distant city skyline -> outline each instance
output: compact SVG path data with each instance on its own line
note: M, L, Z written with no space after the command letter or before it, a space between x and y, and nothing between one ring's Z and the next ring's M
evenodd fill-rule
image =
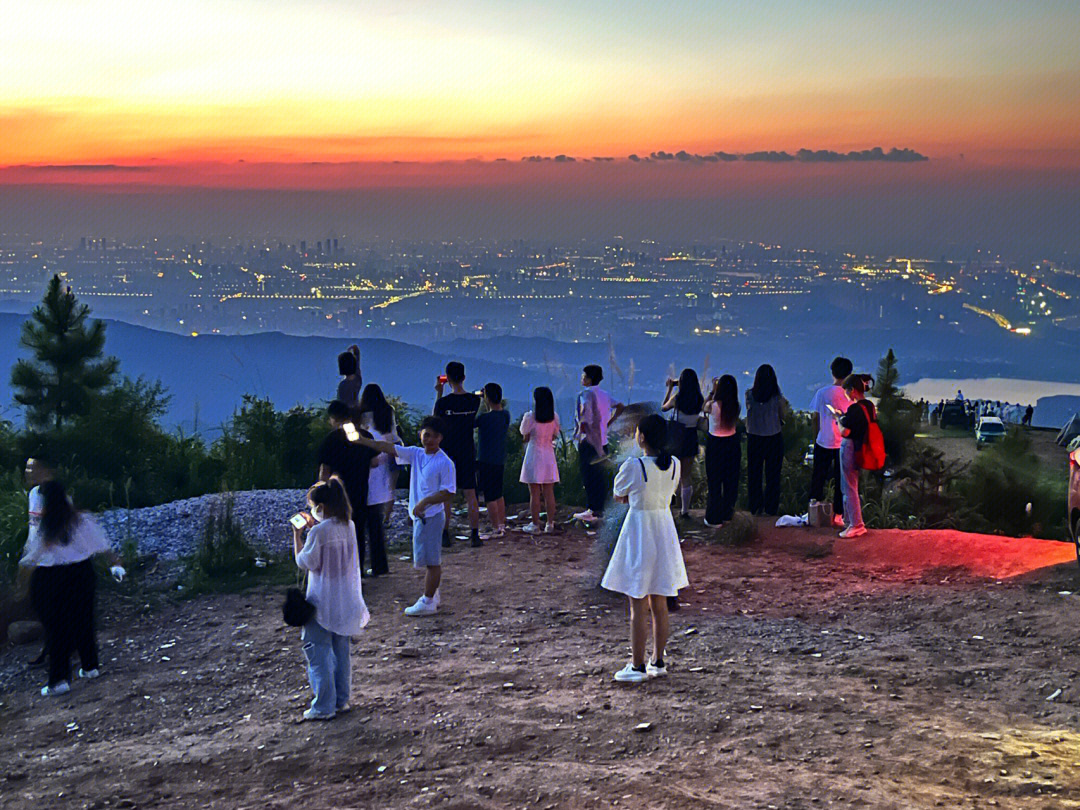
M195 2L182 5L47 1L8 6L11 36L0 54L0 210L8 229L54 233L102 230L124 235L259 233L327 226L368 235L565 237L616 234L777 240L874 250L980 244L1000 250L1079 250L1080 235L1080 6L1070 2L992 3L608 3L386 2Z

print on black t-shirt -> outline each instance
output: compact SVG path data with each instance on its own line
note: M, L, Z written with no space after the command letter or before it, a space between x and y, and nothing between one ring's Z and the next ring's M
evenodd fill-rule
M475 448L473 432L475 424L476 415L482 401L478 395L470 393L452 393L439 398L434 405L433 414L444 422L446 433L443 437L441 447L452 460L466 459L475 461Z

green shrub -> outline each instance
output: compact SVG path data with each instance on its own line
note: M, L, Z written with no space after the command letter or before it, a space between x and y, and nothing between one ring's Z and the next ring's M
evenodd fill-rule
M186 560L188 585L189 591L228 590L253 572L256 554L234 514L234 503L231 496L226 496L211 511L204 526L197 551Z
M1049 476L1042 471L1038 458L1031 449L1031 440L1026 432L1014 428L1008 435L977 457L961 487L965 504L969 509L966 529L981 531L993 531L1015 536L1032 535L1045 538L1061 538L1065 536L1066 481L1062 478Z
M13 582L28 534L27 494L13 472L0 477L0 587Z

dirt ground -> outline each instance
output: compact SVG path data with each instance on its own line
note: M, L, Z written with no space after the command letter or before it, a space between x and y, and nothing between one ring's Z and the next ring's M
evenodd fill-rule
M47 700L36 694L44 675L24 666L35 647L5 650L0 657L0 795L3 807L424 808L557 808L1080 807L1080 595L1071 545L938 533L873 532L860 541L842 541L823 531L762 526L760 540L743 549L717 548L689 535L683 547L692 584L672 622L669 677L638 685L615 684L610 676L628 660L626 609L623 599L596 589L594 539L577 530L535 539L518 534L476 550L459 543L446 557L442 612L434 618L408 619L400 611L418 595L418 575L395 557L391 576L364 583L373 621L353 649L354 711L325 723L297 722L310 697L297 631L280 622L280 590L172 601L146 614L108 599L102 605L103 677L74 684L71 695Z

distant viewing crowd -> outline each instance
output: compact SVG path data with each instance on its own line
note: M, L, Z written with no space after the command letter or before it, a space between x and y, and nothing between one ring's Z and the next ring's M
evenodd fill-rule
M337 358L341 381L327 411L331 429L317 452L317 482L307 493L308 510L291 516L295 562L307 574L306 590L288 593L283 611L286 622L300 628L314 698L305 719L328 719L348 709L350 689L349 640L370 621L361 586L362 573L376 577L389 571L384 533L393 505L398 467L407 467L413 567L425 570L422 593L404 614L420 618L439 612L443 548L451 545L451 503L459 493L465 499L472 547L508 532L503 486L510 419L499 383L489 382L476 394L465 389L465 365L451 361L435 382L435 406L419 425L419 446L402 444L393 408L378 384L363 385L357 346ZM668 382L658 413L616 401L601 385L604 377L600 365L583 367L572 435L587 504L572 518L589 526L603 519L609 491L603 465L611 463L608 431L615 425L638 450L619 465L610 494L629 507L601 584L630 598L631 661L613 677L629 683L664 676L669 604L688 583L675 520L689 520L694 491L691 472L704 435L706 497L705 525L717 530L733 517L742 467L741 417L745 418L749 510L756 515L778 515L784 447L782 428L791 411L770 365L761 365L742 401L734 375L715 377L705 393L693 369ZM69 691L71 652L78 650L84 678L97 676L91 557L109 548L92 518L77 512L42 460L29 461L31 531L22 565L32 569L31 588L34 605L45 626L49 681L41 692L46 695ZM865 398L871 378L853 372L852 361L838 356L830 366L830 380L813 396L814 448L810 503L823 502L828 481L833 487L831 522L845 539L865 534L859 496L859 469L879 469L885 458L874 405ZM562 431L551 389L539 386L517 427L526 446L518 479L529 487L531 520L518 531L531 535L557 532L555 486L560 480L555 447ZM484 498L491 532L481 536L479 498ZM651 616L654 654L646 660L646 641Z

